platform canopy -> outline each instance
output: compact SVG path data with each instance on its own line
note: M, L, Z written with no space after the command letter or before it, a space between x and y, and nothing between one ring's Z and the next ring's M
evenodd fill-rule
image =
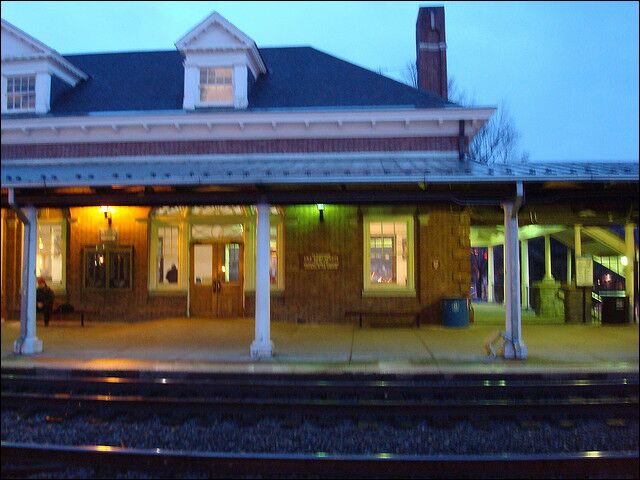
M583 210L611 203L623 210L634 204L637 217L638 163L588 162L556 162L486 165L471 161L459 161L454 153L416 152L361 152L357 153L260 154L164 156L128 156L65 158L2 159L2 201L5 206L7 189L14 188L16 200L38 206L92 205L105 203L127 205L200 204L253 204L263 197L272 203L290 204L324 202L357 204L378 203L420 203L437 202L470 205L499 205L505 198L513 198L517 181L525 185L525 203L550 203L584 202Z

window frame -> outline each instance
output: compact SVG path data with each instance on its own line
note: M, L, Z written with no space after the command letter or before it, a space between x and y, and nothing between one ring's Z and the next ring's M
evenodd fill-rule
M415 221L413 215L364 214L363 217L363 282L362 297L416 297L415 280ZM407 231L407 285L401 285L385 283L372 284L370 281L371 267L371 236L370 229L371 223L380 223L382 222L405 223Z
M2 102L2 109L3 113L17 113L34 112L36 111L37 97L37 88L36 83L37 79L37 75L33 74L11 74L4 77ZM33 107L9 108L8 102L10 98L14 98L18 96L21 98L20 103L23 103L24 96L29 97L31 94L29 90L25 92L9 92L9 81L11 80L15 82L16 79L25 79L23 78L32 79L33 89ZM15 100L13 100L14 106L15 104Z
M176 218L175 220L151 218L149 249L149 265L148 292L153 294L164 293L186 293L188 286L185 279L188 275L187 255L184 253L185 236L185 225L189 225L182 218ZM178 244L177 248L178 258L178 283L161 282L157 282L158 243L157 241L159 228L178 228Z
M133 291L134 265L134 252L132 246L117 246L98 244L96 245L84 245L82 249L82 290L85 292L120 292ZM87 260L89 254L94 252L103 254L105 259L105 283L104 287L88 287L86 278L87 272ZM128 285L124 287L110 286L111 260L111 256L118 254L127 255L129 260L128 279Z
M203 106L234 106L234 101L235 86L234 77L234 66L202 66L198 68L198 105ZM202 97L203 89L210 85L229 85L231 92L230 98L228 102L220 102L203 100ZM207 83L209 76L209 71L212 70L230 70L231 75L229 84L225 83L221 84L209 83L202 84L201 80L203 71L207 71Z

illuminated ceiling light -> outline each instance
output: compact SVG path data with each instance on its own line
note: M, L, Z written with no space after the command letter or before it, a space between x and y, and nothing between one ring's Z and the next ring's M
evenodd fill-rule
M324 220L324 213L325 205L320 203L316 205L319 212L319 219L322 223Z
M628 258L626 256L622 256L620 259L620 263L624 266L627 266L628 264Z

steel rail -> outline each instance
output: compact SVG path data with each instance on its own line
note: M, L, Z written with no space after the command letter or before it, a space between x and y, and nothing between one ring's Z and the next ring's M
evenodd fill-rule
M237 395L246 392L255 395L260 389L268 391L270 396L279 393L329 393L334 394L342 392L363 395L381 393L387 398L391 395L405 395L409 392L419 395L438 393L448 398L453 392L466 396L470 392L482 395L490 393L500 396L515 393L526 395L538 394L578 395L580 391L596 391L601 395L618 392L623 389L638 395L638 376L627 375L613 378L555 378L550 376L541 378L515 377L459 377L421 376L409 378L352 377L326 376L254 375L221 375L200 377L182 376L154 372L153 377L137 377L112 374L62 373L33 374L20 372L8 372L2 371L2 388L31 387L50 384L66 388L86 387L108 387L109 391L125 391L131 388L137 389L144 388L174 392L194 389L199 392L210 391L233 392Z
M181 451L161 449L139 449L100 445L82 446L28 444L3 441L1 446L2 464L2 477L19 476L27 464L34 471L41 465L44 472L67 466L91 467L103 471L126 470L169 473L185 473L206 472L217 477L264 476L271 478L286 476L304 476L334 478L547 478L551 475L555 478L637 478L639 451L592 451L569 453L531 454L510 453L471 455L399 455L384 453L368 455L326 453L249 453Z
M104 410L124 411L141 410L155 413L200 412L252 415L258 414L312 416L329 416L428 417L440 416L459 417L494 416L578 417L582 416L638 418L638 398L580 398L541 400L522 399L412 400L382 400L312 399L283 398L279 399L259 398L160 397L140 395L94 395L59 393L3 392L1 396L3 408L21 408L28 404L29 408L67 409L72 408L79 411Z

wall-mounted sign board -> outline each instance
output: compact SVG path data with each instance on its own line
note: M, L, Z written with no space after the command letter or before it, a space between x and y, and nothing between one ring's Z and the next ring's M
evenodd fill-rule
M337 254L327 253L312 253L301 255L302 270L337 270L339 267L339 257Z

